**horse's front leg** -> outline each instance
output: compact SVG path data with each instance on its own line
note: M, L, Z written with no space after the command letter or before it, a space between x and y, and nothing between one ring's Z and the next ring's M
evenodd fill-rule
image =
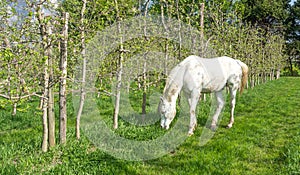
M194 90L191 94L189 99L188 99L190 107L190 122L188 135L193 135L193 131L194 131L197 124L196 113L196 107L200 96L200 92L198 90Z
M192 135L195 133L193 133L196 127L197 123L197 121L195 113L195 109L191 109L190 112L190 123L189 128L188 135Z

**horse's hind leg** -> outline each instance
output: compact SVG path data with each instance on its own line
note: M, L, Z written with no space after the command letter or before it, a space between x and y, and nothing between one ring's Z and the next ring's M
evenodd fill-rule
M217 108L214 115L213 116L211 127L212 130L215 130L217 125L218 118L223 108L225 103L222 93L222 91L217 92L215 93L217 102Z
M231 128L233 126L234 120L234 112L236 101L236 95L238 87L239 86L235 86L233 85L230 89L230 104L231 108L230 117L230 121L227 127L227 128Z
M200 96L200 91L198 90L193 90L189 96L188 101L189 101L190 109L190 121L189 130L188 134L191 135L192 135L195 128L197 124L196 113L195 115L196 111L196 107Z

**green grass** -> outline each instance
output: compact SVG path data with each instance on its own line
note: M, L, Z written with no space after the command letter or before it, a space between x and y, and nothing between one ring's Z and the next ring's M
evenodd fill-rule
M129 161L117 159L110 155L98 149L84 136L80 141L76 140L74 132L75 119L72 110L69 111L67 145L54 147L48 153L41 153L40 148L42 134L41 117L40 113L36 111L37 102L32 102L27 104L26 110L18 112L17 116L11 117L9 107L0 110L0 174L151 174L237 174L300 174L300 78L284 77L278 80L259 85L252 89L248 89L237 99L235 123L232 129L226 129L225 127L229 119L229 104L226 105L220 125L213 138L204 146L200 146L199 140L209 112L209 103L202 103L198 108L198 126L194 135L187 139L171 153L157 159L144 161ZM129 139L144 140L154 139L159 136L163 135L167 132L159 128L159 122L154 125L139 127L131 125L125 121L120 120L120 128L113 132ZM107 102L112 100L104 96L98 103L102 115L107 123L111 126L112 105Z

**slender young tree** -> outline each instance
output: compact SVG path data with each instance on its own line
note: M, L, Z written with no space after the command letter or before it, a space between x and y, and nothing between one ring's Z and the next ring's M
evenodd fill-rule
M117 0L114 0L115 4L116 14L117 20L117 24L119 39L120 40L119 45L120 45L119 48L118 65L117 76L116 95L115 100L115 106L113 120L113 128L116 129L118 128L118 118L120 105L121 91L121 86L123 67L123 59L124 61L123 54L124 54L123 38L121 34L122 33L121 28L121 20L119 8Z
M37 14L38 20L40 25L39 26L40 31L42 40L42 48L44 51L43 56L44 54L45 59L44 68L44 86L43 99L44 97L42 109L43 113L42 119L43 125L43 133L42 150L43 152L47 152L48 148L48 137L49 133L48 124L48 109L49 81L49 58L47 55L47 42L46 25L44 22L45 18L43 13L42 10L42 4L39 4L37 7Z
M165 55L163 69L164 67L164 74L167 75L168 73L167 64L169 60L169 43L167 39L165 41L165 47L164 49ZM166 24L165 17L164 8L164 4L166 5L166 9L168 9L167 2L166 2L162 0L160 2L161 18L163 26L166 32L170 31L169 30Z
M68 54L67 50L68 38L68 27L69 13L65 12L64 14L63 12L63 20L64 24L62 34L63 35L61 43L61 48L60 67L61 74L60 79L59 99L60 103L59 105L60 111L60 143L65 145L66 141L67 121L67 94L66 90L67 82L67 58Z
M143 71L142 75L143 83L143 91L142 108L142 113L143 117L145 116L146 112L147 95L147 52L146 54L145 52L143 62L144 60L143 67ZM145 42L146 42L150 39L147 36L147 23L145 19L144 22L144 29L143 27ZM148 9L150 1L148 0L145 5L144 17L147 17L148 13Z
M49 84L48 96L48 119L49 137L49 147L54 147L55 145L55 120L54 97L54 74L54 70L53 72L54 67L53 50L52 50L53 48L51 44L51 40L49 36L48 36L47 41L48 39L47 57L48 55L49 63L49 82L50 86ZM48 35L53 35L52 34L52 28L51 24L48 23Z
M200 38L201 42L200 40L201 44L200 53L202 55L204 55L205 46L204 45L204 15L205 5L204 3L200 3Z
M86 8L86 5L87 1L85 0L83 0L83 5L82 5L80 22L81 26L80 28L81 32L81 47L82 65L82 78L80 90L80 102L78 111L76 119L76 138L79 139L80 139L80 120L84 104L85 97L86 93L85 87L86 75L86 56L85 37L85 32L84 21L85 17L84 16Z

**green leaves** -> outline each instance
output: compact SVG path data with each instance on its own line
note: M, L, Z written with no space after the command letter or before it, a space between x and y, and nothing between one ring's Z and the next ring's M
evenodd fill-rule
M13 56L13 53L11 49L4 49L1 55L3 57L0 57L4 60L2 61L10 62L13 58L14 54Z

